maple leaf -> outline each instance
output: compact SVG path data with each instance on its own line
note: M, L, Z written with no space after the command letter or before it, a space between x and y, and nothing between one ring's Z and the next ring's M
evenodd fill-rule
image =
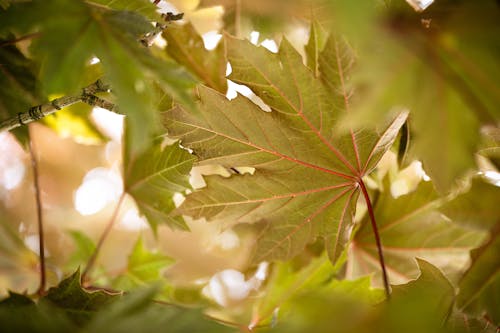
M218 164L228 167L254 167L255 173L224 178L217 176L207 177L207 187L191 194L180 208L180 212L197 218L218 219L229 225L246 222L260 222L266 225L258 241L254 261L287 259L293 257L318 236L324 237L331 260L335 261L341 254L347 241L360 188L364 186L361 178L372 170L385 151L390 147L408 114L401 113L380 132L365 130L342 135L336 134L336 121L343 113L348 112L349 92L346 86L346 72L352 64L347 43L332 35L321 54L321 79L316 78L313 72L303 65L302 58L285 38L281 44L279 54L274 54L244 41L226 37L226 49L233 71L230 79L251 88L273 111L266 113L246 98L241 97L229 102L223 95L204 87L199 88L200 101L197 110L186 110L180 107L164 112L164 123L170 136L181 138L182 145L191 148L199 159L199 165Z

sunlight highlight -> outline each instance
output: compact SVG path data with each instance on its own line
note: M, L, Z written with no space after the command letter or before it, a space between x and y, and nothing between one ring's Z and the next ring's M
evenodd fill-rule
M86 174L81 185L79 186L74 195L74 205L76 210L82 215L91 215L100 211L110 203L116 201L120 196L123 191L123 185L121 176L117 171L101 167L99 167L91 170Z

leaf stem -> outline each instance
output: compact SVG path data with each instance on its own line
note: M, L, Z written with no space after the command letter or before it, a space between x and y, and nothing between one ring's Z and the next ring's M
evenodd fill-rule
M390 285L386 269L381 241L380 235L378 229L375 218L374 212L368 192L364 183L362 179L359 179L358 183L362 191L367 207L376 243L379 258L379 262L381 267L383 279L384 288L387 299L390 299Z
M41 195L38 164L36 156L36 147L30 131L29 140L29 149L30 155L33 174L33 179L35 192L36 206L37 220L39 240L39 249L40 271L40 282L37 294L41 296L45 293L46 285L46 267L45 263L44 240L44 236L43 219L42 208Z
M92 269L94 265L104 242L107 238L118 215L121 206L125 197L125 192L123 192L120 197L114 211L103 232L100 237L95 249L92 255L89 259L85 268L81 276L81 282L83 286L88 279L88 276Z

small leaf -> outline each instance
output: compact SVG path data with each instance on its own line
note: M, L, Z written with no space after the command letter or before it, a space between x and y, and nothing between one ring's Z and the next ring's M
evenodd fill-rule
M227 81L225 77L227 61L224 54L224 43L220 42L215 50L209 51L205 49L203 41L194 28L192 24L188 23L180 27L172 27L165 30L163 34L168 43L166 50L168 54L180 64L184 66L207 86L212 88L224 94L227 89Z
M117 295L113 295L100 291L88 292L81 287L80 280L80 273L79 270L72 275L64 280L56 287L50 288L46 296L41 299L41 301L64 311L71 320L77 324L81 325L89 321L92 316L104 306L116 300Z
M176 193L182 193L191 188L189 182L188 176L195 158L184 149L180 148L178 144L162 147L161 143L156 143L135 159L125 161L125 191L133 197L141 213L145 215L151 227L155 230L159 224L165 223L172 227L183 229L188 229L180 216L173 217L169 214L175 207L173 196Z
M129 254L127 269L126 273L121 275L120 276L115 284L120 288L129 289L156 281L161 280L161 271L163 270L173 263L174 260L160 253L154 252L150 252L144 245L141 237L139 237L130 255Z
M71 256L67 263L68 267L72 270L76 270L79 266L88 261L94 252L96 248L96 246L92 239L82 232L74 230L69 233L74 242L75 246L75 250L71 254Z

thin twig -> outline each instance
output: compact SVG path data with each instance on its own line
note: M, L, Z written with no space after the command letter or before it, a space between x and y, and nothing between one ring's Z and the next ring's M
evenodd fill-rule
M88 275L91 271L93 267L101 249L104 242L107 238L118 215L121 206L125 197L125 192L123 192L120 197L113 213L100 238L92 255L89 259L85 268L81 276L82 285L84 285L88 278Z
M29 149L33 174L34 187L35 191L36 206L37 220L39 240L39 249L40 271L40 282L37 294L41 296L45 293L46 285L46 268L45 263L44 240L43 215L42 212L41 191L39 179L38 164L36 156L36 147L30 131L29 144Z
M38 120L59 110L79 102L84 102L92 106L98 106L112 111L117 112L117 108L115 105L100 98L94 95L97 93L110 91L110 86L104 83L100 80L97 81L82 89L81 94L72 96L66 96L52 100L47 103L32 107L26 112L22 112L13 117L0 122L0 131L8 131L29 123Z
M0 47L3 47L9 45L15 44L22 41L35 38L41 35L38 31L37 33L33 33L22 36L14 39L8 40L6 40L0 43Z
M373 209L370 198L367 191L366 187L363 181L360 179L358 182L361 188L367 207L376 243L379 259L380 264L382 272L384 288L387 300L391 299L390 298L390 285L386 269L381 241L376 222Z

